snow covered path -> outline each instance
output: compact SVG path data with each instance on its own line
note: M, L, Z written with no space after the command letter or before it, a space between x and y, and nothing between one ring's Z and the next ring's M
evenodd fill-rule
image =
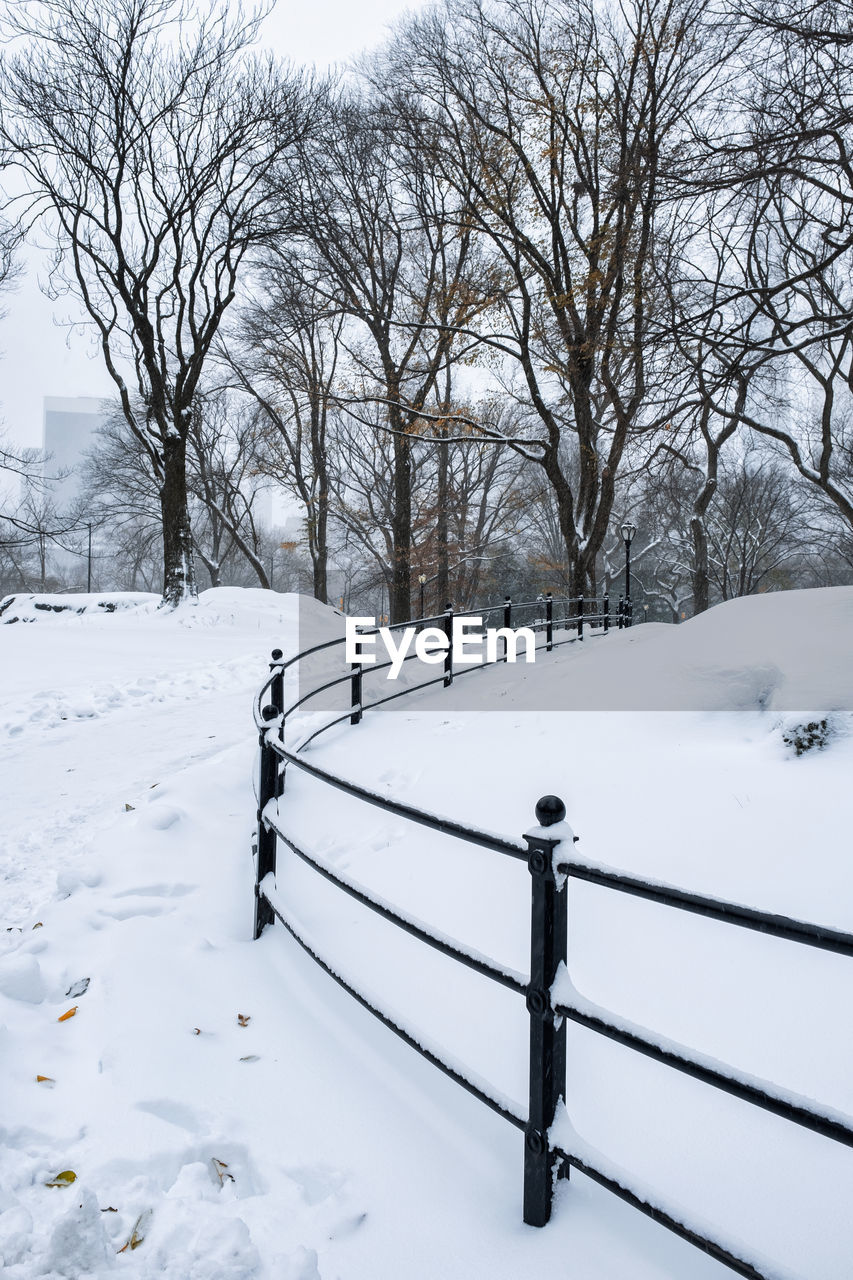
M73 622L56 625L63 661L45 675L48 625L0 630L5 656L0 723L24 726L0 745L3 787L2 922L0 937L0 1253L4 1280L131 1274L180 1280L351 1280L506 1280L545 1275L574 1280L718 1280L731 1274L577 1176L561 1191L552 1225L540 1232L520 1224L521 1137L372 1021L276 927L251 944L252 690L285 626L250 610L211 630L200 662L196 630L174 632L157 651L159 618L71 646ZM849 928L851 873L842 835L850 826L850 739L796 762L785 753L772 719L697 716L679 731L630 719L616 726L523 712L455 712L436 699L374 716L312 748L312 758L425 805L520 836L542 791L563 793L586 855ZM852 1153L718 1096L578 1031L571 1036L570 1113L585 1137L736 1242L739 1237L777 1261L772 1276L850 1280ZM853 976L842 960L750 937L720 940L708 921L664 921L660 908L623 902L602 905L581 885L572 899L572 977L588 997L708 1052L853 1112L849 1010ZM527 871L325 794L291 769L285 796L288 830L405 908L513 966L526 971ZM282 856L279 887L307 930L392 1009L403 1009L451 1052L523 1102L526 1019L522 1003L400 937ZM22 723L20 706L55 704L57 687L78 710L94 703L98 715ZM152 682L142 700L110 702L96 691L124 679ZM675 797L647 840L655 772ZM818 810L823 829L807 860L817 885L806 891L801 854ZM687 820L702 775L714 799L698 824ZM71 1187L44 1186L66 1169L78 1175ZM755 814L735 838L735 813ZM501 685L506 672L470 677Z

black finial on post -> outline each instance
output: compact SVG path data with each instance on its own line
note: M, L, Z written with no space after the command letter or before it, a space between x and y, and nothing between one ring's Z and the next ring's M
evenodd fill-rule
M271 659L273 662L277 662L283 657L283 652L280 648L272 649Z
M261 716L264 721L269 722L273 721L279 714L279 710L275 705L268 704L261 709Z
M538 824L543 827L548 827L563 821L566 816L566 806L560 798L554 795L547 795L540 798L535 807L535 814Z

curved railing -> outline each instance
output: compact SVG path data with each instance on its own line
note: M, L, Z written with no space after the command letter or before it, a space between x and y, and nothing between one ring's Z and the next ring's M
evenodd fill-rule
M369 789L304 758L304 748L323 733L346 720L358 725L365 711L439 683L447 686L474 666L454 671L452 645L442 674L368 702L363 698L366 672L357 665L285 703L286 674L311 657L344 644L343 638L317 644L289 659L273 650L270 676L260 690L254 707L260 747L254 937L278 919L302 949L338 984L414 1050L524 1134L524 1221L541 1227L549 1220L554 1186L572 1167L739 1275L752 1280L772 1280L772 1268L757 1258L747 1258L690 1224L682 1208L651 1201L628 1177L605 1171L608 1162L576 1144L559 1141L566 1088L566 1025L572 1022L731 1096L849 1147L853 1147L853 1119L659 1037L592 1004L573 989L567 973L568 886L573 878L745 929L853 957L852 934L690 892L578 859L561 799L544 796L536 806L536 826L518 840L461 823ZM296 926L274 884L279 841L306 865L358 903L446 957L523 997L529 1014L529 1102L526 1116L490 1085L448 1061L441 1050L387 1014L324 958ZM285 830L281 799L290 766L362 802L442 834L527 863L531 878L531 942L529 975L519 974L406 914L301 845ZM549 596L518 605L509 602L455 616L470 617L503 614L503 626L528 625L544 639L544 651L594 635L606 635L611 628L608 602L568 601L562 615ZM284 739L289 720L319 695L350 682L350 706L290 747ZM390 628L442 626L450 637L453 611ZM371 675L392 665L384 662L369 668ZM619 616L619 625L630 625L630 617ZM560 639L560 628L574 633Z

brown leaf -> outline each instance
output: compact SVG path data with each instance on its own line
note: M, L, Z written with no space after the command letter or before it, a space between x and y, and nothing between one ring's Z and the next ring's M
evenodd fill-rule
M249 1054L238 1059L242 1062L255 1062L259 1060L259 1055L253 1054Z
M38 928L43 927L43 923L41 921L37 921L32 927L33 931L34 930Z
M249 1023L251 1019L251 1015L238 1014L237 1016L238 1024L242 1027L246 1027Z
M79 1007L75 1005L57 1018L57 1022L64 1022L75 1016Z
M211 1161L211 1166L218 1179L220 1186L224 1185L224 1181L227 1179L233 1183L235 1180L232 1174L226 1171L228 1167L227 1163L212 1156Z
M49 1077L45 1075L38 1074L36 1077L36 1082L43 1083L51 1085L55 1084L54 1078Z
M152 1211L148 1209L142 1212L137 1219L128 1239L125 1243L117 1252L120 1254L128 1250L133 1251L143 1243L150 1219L152 1215Z
M133 811L135 810L135 806L130 805L129 803L125 803L125 812Z

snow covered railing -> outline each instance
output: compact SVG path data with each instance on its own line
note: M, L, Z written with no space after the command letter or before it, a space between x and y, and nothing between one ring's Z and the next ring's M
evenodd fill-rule
M450 684L447 672L366 704L362 697L362 670L349 670L284 706L285 671L310 655L344 643L336 639L284 661L278 649L255 707L260 746L254 937L277 918L303 950L350 995L427 1060L503 1118L524 1131L524 1222L542 1227L549 1219L556 1182L574 1168L747 1280L774 1280L778 1273L763 1260L723 1243L679 1208L663 1203L579 1141L565 1114L567 1024L571 1022L763 1110L853 1148L853 1118L672 1042L592 1004L573 988L567 969L568 895L572 878L786 940L853 957L853 934L697 894L577 858L564 804L558 797L544 796L536 806L537 825L517 840L466 825L368 789L306 760L301 753L315 737L347 719L355 725L369 708L435 683ZM275 887L277 844L279 840L308 866L365 907L447 957L524 997L529 1016L529 1097L526 1117L506 1098L386 1012L317 951L293 921ZM297 842L282 828L279 804L288 765L359 800L448 836L527 862L531 878L530 973L526 978L400 911ZM292 714L318 693L350 681L351 707L289 748L284 741L284 726ZM522 607L535 612L530 624L543 631L547 648L556 647L553 602L544 597L513 609L516 624ZM591 616L582 601L580 614L569 620L581 640L584 624L609 623L609 605ZM428 625L446 621L450 613L404 625ZM508 609L506 603L479 614Z
M508 630L523 627L543 636L546 653L565 644L584 640L585 635L602 636L609 634L613 624L609 595L604 595L600 600L583 597L555 597L549 592L530 601L513 602L509 596L502 603L459 612L449 604L443 613L391 625L383 630L392 632L409 628L441 627L447 633L449 642L442 675L369 702L363 701L363 683L366 675L373 676L391 667L391 661L366 665L357 663L349 670L306 692L285 710L283 702L284 677L286 672L316 655L346 645L343 637L320 643L284 660L281 650L273 650L270 677L260 689L255 702L255 723L259 730L264 727L263 708L270 703L289 719L297 709L322 694L349 681L351 686L351 722L356 724L364 712L420 688L439 683L450 684L461 675L489 664L485 662L472 666L457 667L454 663L452 620L470 618L492 619L498 614L500 626ZM631 602L620 597L616 613L616 629L632 626ZM379 634L379 627L359 629L360 639ZM341 716L316 731L315 737L349 717ZM507 661L506 642L496 662ZM413 651L402 660L407 663L418 656ZM561 630L569 634L560 639Z

